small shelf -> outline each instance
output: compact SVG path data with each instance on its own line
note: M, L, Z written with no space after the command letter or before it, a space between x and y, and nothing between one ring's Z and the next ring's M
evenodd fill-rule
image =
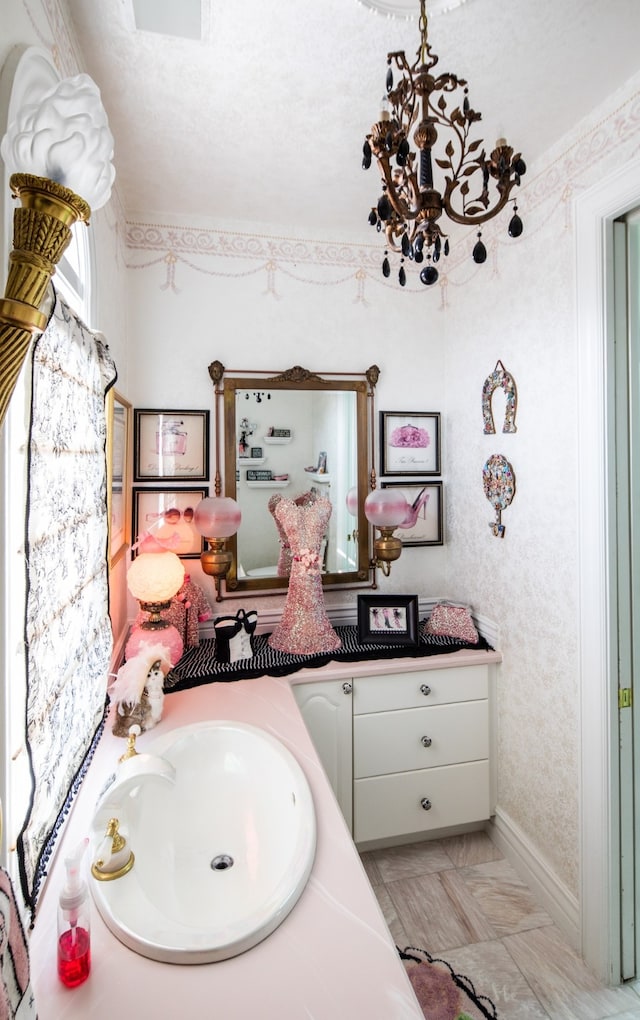
M331 485L331 477L328 473L306 472L306 476L316 483L320 484Z
M237 458L237 465L239 468L244 467L258 466L264 463L267 457L263 457L259 458Z
M263 442L267 445L285 445L290 443L292 439L292 436L287 437L281 437L263 436Z
M285 481L280 481L273 479L275 480L261 481L247 481L246 484L248 488L282 488L287 487L290 483L290 479Z

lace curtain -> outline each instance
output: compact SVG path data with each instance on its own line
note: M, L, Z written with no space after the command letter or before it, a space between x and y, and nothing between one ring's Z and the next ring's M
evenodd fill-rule
M112 649L112 636L108 612L106 422L105 394L116 379L115 366L102 336L89 330L58 296L46 332L35 342L32 355L32 384L26 533L27 587L25 626L27 687L26 738L32 781L30 807L17 843L23 898L33 912L58 832L87 767L104 722L107 679Z

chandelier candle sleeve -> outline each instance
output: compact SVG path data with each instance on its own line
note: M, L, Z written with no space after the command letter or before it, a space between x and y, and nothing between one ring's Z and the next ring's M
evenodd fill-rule
M482 118L470 105L466 80L446 71L436 76L432 72L439 59L429 44L425 0L420 0L420 42L413 65L409 63L403 50L387 54L386 95L381 104L378 120L364 140L362 166L368 170L375 156L382 181L382 193L368 215L369 223L385 235L386 246L381 269L385 278L391 275L390 252L400 255L399 284L406 285L406 261L420 265L419 278L427 287L439 280L438 261L449 254L449 240L439 223L443 214L459 225L479 227L502 211L527 169L523 158L501 137L488 155L481 139L471 139L471 127ZM515 201L507 232L514 238L522 235L523 226ZM471 256L478 265L485 261L488 253L479 233ZM397 85L394 81L394 68L402 73ZM436 180L436 166L440 172Z

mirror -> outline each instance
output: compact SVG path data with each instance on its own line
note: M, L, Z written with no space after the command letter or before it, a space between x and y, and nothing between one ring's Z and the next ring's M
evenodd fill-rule
M368 491L373 445L373 396L379 373L376 366L361 374L327 373L324 377L297 366L281 374L238 372L228 376L220 362L213 362L208 369L216 388L216 494L220 494L219 461L220 446L224 451L224 494L237 500L243 515L238 533L226 542L234 558L225 582L228 592L284 590L287 586L289 566L285 536L280 534L273 511L279 499L286 498L306 501L322 495L331 501L332 513L321 550L323 586L361 584L369 580L369 527L362 508ZM218 405L222 399L223 416L221 429Z

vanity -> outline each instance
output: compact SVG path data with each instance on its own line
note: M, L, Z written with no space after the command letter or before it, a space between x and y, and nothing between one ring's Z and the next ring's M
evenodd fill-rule
M87 833L97 801L125 746L107 724L69 818L40 899L31 944L32 979L40 1020L101 1020L150 1016L158 1020L214 1014L230 1020L259 1016L266 1020L312 1016L317 1020L422 1020L420 1011L351 837L351 825L360 844L417 840L458 823L450 813L457 778L477 773L466 822L489 816L494 794L492 755L484 755L483 737L474 745L456 737L453 743L462 750L441 753L449 732L464 728L470 741L476 728L491 742L493 672L501 656L495 652L461 651L427 658L332 664L282 677L265 676L228 683L212 683L168 694L161 724L138 738L139 750L165 732L205 719L234 720L265 729L294 754L308 781L316 811L317 845L311 877L293 910L268 938L244 954L216 963L187 966L159 963L130 951L111 934L92 903L92 972L86 983L71 991L59 983L56 970L56 906L64 875L64 859ZM398 786L409 786L413 808L394 809ZM421 751L438 753L430 764L405 751L417 737ZM380 741L379 726L387 733L398 727L398 739ZM433 702L422 705L430 696L419 691L424 684L432 688ZM429 810L419 804L426 797L433 803ZM445 719L460 710L454 723ZM353 809L349 823L349 792ZM471 705L473 717L464 721ZM431 736L429 748L421 740Z

